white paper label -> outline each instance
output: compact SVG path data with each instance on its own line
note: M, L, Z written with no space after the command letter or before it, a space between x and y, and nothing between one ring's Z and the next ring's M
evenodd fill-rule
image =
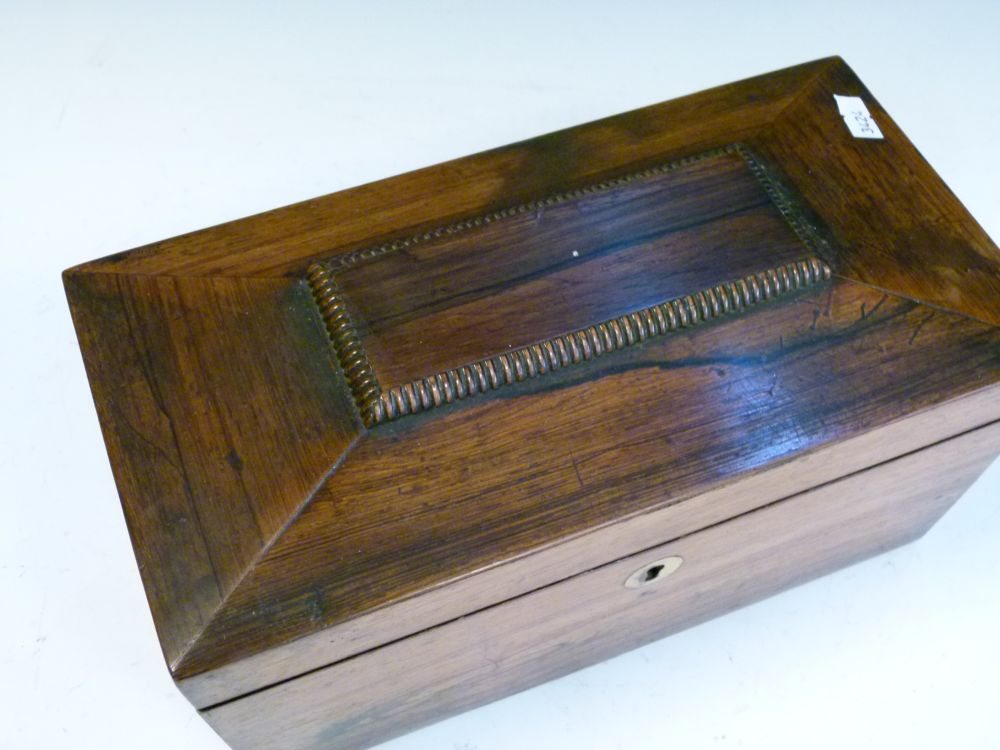
M882 139L883 135L879 129L861 98L854 96L833 95L839 111L852 135L857 138Z

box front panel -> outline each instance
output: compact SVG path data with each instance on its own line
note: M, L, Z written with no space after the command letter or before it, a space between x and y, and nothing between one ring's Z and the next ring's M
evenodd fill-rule
M258 693L209 709L204 716L236 750L362 748L435 720L553 678L757 600L795 584L911 540L923 533L976 477L1000 449L1000 424L996 423L602 567Z

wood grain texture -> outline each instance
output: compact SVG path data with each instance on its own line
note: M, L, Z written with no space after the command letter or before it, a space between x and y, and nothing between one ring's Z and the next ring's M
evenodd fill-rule
M911 540L924 533L988 464L1000 440L1000 424L994 424L590 571L500 605L457 620L289 682L204 712L209 722L239 750L307 750L363 748L446 715L469 708L553 678L760 599L775 592ZM631 573L645 564L670 556L682 557L683 565L666 579L634 590L624 586Z
M345 393L306 284L213 277L186 279L137 275L69 273L66 284L104 434L140 568L166 658L173 664L213 617L266 546L305 502L339 455L350 446L353 407Z
M871 93L845 64L827 66L769 127L762 129L753 143L755 148L793 185L799 196L817 212L837 243L837 269L842 275L939 307L1000 325L1000 257L996 246L929 165ZM852 138L836 113L833 94L861 96L886 138L874 141Z
M115 476L164 653L180 688L200 707L222 705L329 665L359 663L373 649L581 574L1000 419L1000 253L841 59L831 58L664 103L87 263L66 272L65 283ZM813 277L734 314L714 315L728 284L747 276L779 288L779 268L810 258ZM886 136L882 142L853 140L837 113L832 93L862 95ZM609 353L529 376L560 338L591 330ZM701 323L642 336L634 315L694 312ZM512 370L502 386L459 399L459 377L488 378L486 360L503 369ZM900 499L898 533L928 519ZM403 410L403 398L422 407L402 419L372 418Z

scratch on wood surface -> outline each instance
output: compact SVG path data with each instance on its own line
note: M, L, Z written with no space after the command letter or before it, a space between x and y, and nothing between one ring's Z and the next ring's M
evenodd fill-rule
M883 294L879 301L869 310L866 310L867 302L862 302L861 305L860 320L863 321L873 316L878 311L888 298L889 295Z
M569 452L572 466L581 489L584 488L584 483L580 474L578 466L575 457L571 448L570 447Z
M934 317L935 313L932 311L916 325L909 339L909 345L912 345L926 323L930 321Z

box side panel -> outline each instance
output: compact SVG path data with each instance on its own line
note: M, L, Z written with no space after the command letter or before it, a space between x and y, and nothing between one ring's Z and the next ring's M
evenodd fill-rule
M206 718L236 750L362 748L430 722L567 673L762 598L786 588L916 538L930 527L1000 450L1000 424L993 424L679 539L582 574L546 588L266 690L205 711ZM649 586L625 587L629 575L656 561L679 556L684 563L670 576Z

